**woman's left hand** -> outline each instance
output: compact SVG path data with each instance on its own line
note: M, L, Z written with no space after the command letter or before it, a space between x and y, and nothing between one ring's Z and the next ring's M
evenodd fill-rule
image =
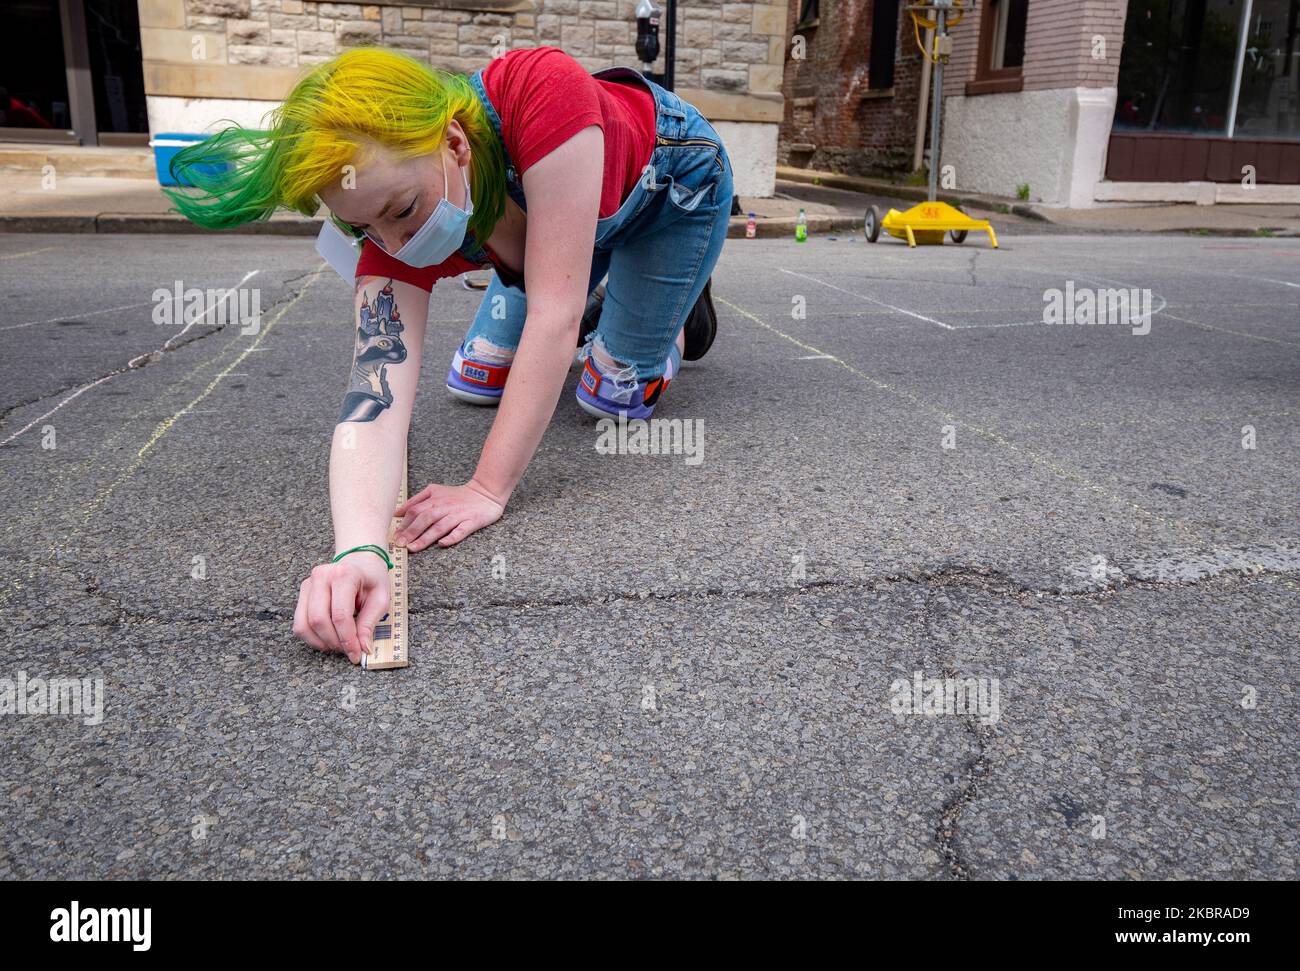
M493 498L487 490L472 479L463 486L430 484L396 508L395 515L403 518L395 534L395 542L413 551L420 551L435 541L444 548L454 545L476 531L497 521L504 513L504 504Z

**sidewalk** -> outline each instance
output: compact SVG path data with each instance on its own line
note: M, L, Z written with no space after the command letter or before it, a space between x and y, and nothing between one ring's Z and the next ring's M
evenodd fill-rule
M86 157L80 173L61 162L51 189L40 174L40 153L0 152L0 232L139 233L207 233L169 210L170 204L148 169L141 167L137 150L125 152L115 161L107 149ZM1237 236L1265 235L1300 236L1300 206L1268 205L1188 205L1111 206L1084 210L1056 209L992 196L939 194L974 217L994 220L1000 233L1033 234L1067 231L1109 233L1169 232ZM925 188L780 166L775 197L739 197L743 212L754 212L758 237L793 237L800 207L805 210L809 234L859 232L868 206L905 209L927 197ZM280 212L268 222L250 224L229 232L313 236L319 231L320 220ZM732 216L728 237L745 237L747 214Z
M5 172L0 197L0 232L149 233L178 233L205 232L169 210L170 202L153 179L92 176L64 176L56 180L54 189L43 188L40 174ZM806 209L809 232L849 231L861 227L865 205L841 206L834 202L778 196L773 198L740 197L742 209L756 214L759 236L793 235L800 206ZM233 232L313 236L319 231L320 220L280 212L268 223L252 223ZM729 236L745 236L747 216L732 216Z
M143 233L206 233L169 210L170 203L156 182L152 154L143 148L87 149L30 145L0 146L0 232ZM728 237L745 237L748 212L755 213L757 237L793 237L800 208L804 208L809 234L860 233L868 206L907 208L911 203L893 196L810 183L811 174L792 169L794 180L783 179L786 170L780 168L774 197L739 197L743 214L731 217ZM229 232L315 236L321 221L280 212L268 223L253 223ZM995 203L988 210L972 209L972 215L997 219L999 231L1041 232L1048 228L1032 212L1020 216L999 212ZM44 186L41 171L53 171L57 176L53 189Z
M1300 235L1300 206L1287 204L1222 204L1207 206L1181 203L1142 205L1115 203L1088 209L1058 208L985 194L940 192L940 198L973 214L976 209L992 213L1003 223L1011 216L1048 222L1063 229L1119 233L1169 232L1217 235ZM777 179L816 187L895 199L894 205L901 210L928 197L926 187L899 185L882 180L778 166Z

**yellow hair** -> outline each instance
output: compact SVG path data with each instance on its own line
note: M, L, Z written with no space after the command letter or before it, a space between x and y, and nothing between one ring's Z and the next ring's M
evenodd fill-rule
M363 164L369 141L383 145L403 159L433 153L443 143L448 123L453 117L465 132L472 149L470 172L475 207L469 226L477 239L486 240L505 207L504 166L500 145L487 114L465 76L424 65L409 56L378 48L358 48L317 66L299 81L284 102L269 114L269 130L232 127L178 153L172 164L173 174L199 191L167 190L178 210L190 220L208 228L227 228L257 219L268 219L280 206L311 216L319 207L319 192L347 176L346 166Z

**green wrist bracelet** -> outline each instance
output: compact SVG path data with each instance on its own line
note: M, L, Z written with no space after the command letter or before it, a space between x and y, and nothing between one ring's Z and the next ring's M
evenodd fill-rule
M332 563L336 563L344 556L357 551L371 551L376 553L383 558L386 563L389 570L394 569L394 564L384 548L376 544L367 544L354 547L339 554L333 558Z

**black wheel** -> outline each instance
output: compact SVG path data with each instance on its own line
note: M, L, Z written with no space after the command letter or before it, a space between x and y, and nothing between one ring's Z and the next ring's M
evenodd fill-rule
M968 235L968 231L963 229L963 230L950 230L950 236L953 242L957 244L964 243Z
M867 209L864 219L864 232L867 240L873 243L877 242L880 233L881 221L881 215L878 208L873 205Z

